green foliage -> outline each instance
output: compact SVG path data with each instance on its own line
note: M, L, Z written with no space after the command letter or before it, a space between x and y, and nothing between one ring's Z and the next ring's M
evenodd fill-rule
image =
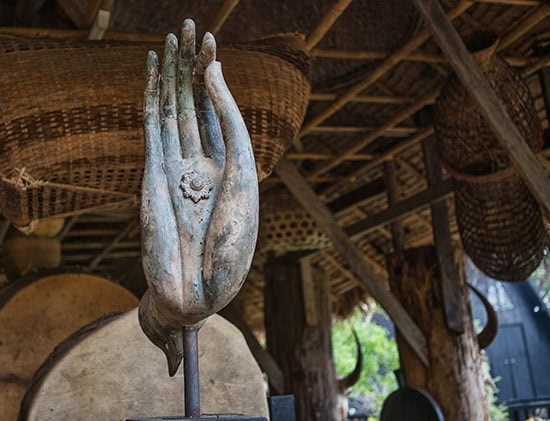
M395 339L387 337L387 333L385 329L374 323L358 308L350 318L334 323L332 331L332 343L336 369L339 376L344 376L354 369L356 361L356 346L352 331L352 326L356 331L361 343L364 357L363 362L363 368L360 379L352 389L352 394L365 397L376 404L377 412L379 412L385 398L398 387L393 371L399 367L399 358Z
M531 279L533 282L547 308L550 309L550 249L546 248L545 251L544 257L539 267L535 270L531 276Z
M498 403L496 400L496 396L495 391L493 387L489 385L486 386L487 397L487 401L489 409L489 416L491 421L509 421L508 412L506 405L502 403Z
M379 414L384 400L392 392L398 388L397 382L393 373L399 366L399 359L396 341L392 338L388 338L386 330L378 325L371 322L370 317L358 308L350 318L334 323L332 331L332 343L336 369L339 376L344 376L353 370L355 366L357 352L354 338L352 332L352 328L356 330L361 343L364 357L363 369L359 380L352 388L351 395L360 396L374 402L376 413ZM508 421L508 412L506 406L496 402L495 390L491 385L487 385L487 399L491 421ZM489 365L486 361L483 368L489 373ZM369 417L369 421L375 421L377 416Z

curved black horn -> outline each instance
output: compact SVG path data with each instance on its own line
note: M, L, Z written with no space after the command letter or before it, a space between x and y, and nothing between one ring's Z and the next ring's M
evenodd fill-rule
M471 289L481 301L483 303L487 316L487 323L484 329L479 333L477 337L478 343L480 349L484 349L488 347L493 341L497 335L498 327L498 318L496 312L494 308L485 296L475 287L471 284L467 284Z
M347 389L351 387L359 380L362 369L363 363L363 355L360 342L356 331L352 328L352 332L354 336L357 348L357 357L356 364L352 372L342 378L338 380L338 389L341 394L344 394Z

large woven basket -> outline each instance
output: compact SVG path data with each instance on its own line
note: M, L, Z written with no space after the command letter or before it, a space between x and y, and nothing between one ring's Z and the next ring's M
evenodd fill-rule
M0 36L0 95L4 102L0 114L0 213L16 225L24 227L40 219L79 213L103 207L127 208L136 205L143 169L142 103L146 52L151 48L161 53L162 45L104 41L98 42L84 42ZM296 37L283 36L219 50L218 57L224 68L224 75L245 119L253 143L259 180L264 179L293 140L305 115L310 90L308 57L300 49Z
M537 268L543 257L545 235L540 207L525 185L521 177L514 175L498 181L475 183L467 181L455 180L455 197L457 222L464 250L481 270L492 278L507 281L520 281L525 279Z
M488 275L498 280L517 281L526 279L542 260L545 233L540 207L511 163L508 155L485 121L480 110L456 76L452 76L443 89L434 108L434 126L441 158L455 179L455 200L457 221L464 248L475 264ZM464 35L464 41L483 71L488 81L528 145L535 151L541 150L541 128L529 90L516 71L494 55L498 39L494 32L478 30Z

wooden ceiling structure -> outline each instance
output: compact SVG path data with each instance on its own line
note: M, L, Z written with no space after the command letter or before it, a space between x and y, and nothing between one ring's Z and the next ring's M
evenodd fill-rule
M453 241L460 243L454 212L452 183L447 172L436 182L427 176L423 148L434 132L429 111L447 78L455 69L441 50L412 1L332 0L328 1L214 0L199 1L91 0L87 2L68 0L1 0L0 34L78 39L113 39L158 43L169 32L178 33L183 18L190 17L196 21L199 33L208 30L215 34L220 45L283 32L301 32L305 37L305 44L312 61L312 89L306 119L291 148L270 177L261 184L262 200L282 193L287 186L310 204L309 212L321 212L315 218L331 231L332 246L321 250L300 252L302 256L326 269L330 280L335 313L344 315L355 304L367 300L369 288L377 283L383 291L387 282L386 255L393 250L392 227L399 226L404 247L415 247L434 243L430 205L446 202ZM498 51L501 57L520 72L533 94L536 110L545 134L546 145L536 159L548 174L550 163L548 101L550 86L550 4L540 0L439 0L448 20L458 32L471 27L491 28L501 36ZM69 217L61 234L63 265L117 277L125 271L137 276L132 267L139 266L140 246L138 212L137 208L121 212L92 212ZM238 299L244 317L251 326L261 326L263 315L263 264L268 256L266 252L257 254L248 279ZM366 274L348 261L346 250L359 252ZM0 240L7 231L10 222L3 220Z

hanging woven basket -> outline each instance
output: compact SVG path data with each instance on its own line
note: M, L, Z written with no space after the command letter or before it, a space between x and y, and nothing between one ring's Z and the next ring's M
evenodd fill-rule
M457 221L464 249L478 267L492 278L507 281L518 281L526 279L540 263L543 255L545 233L540 207L511 163L508 155L485 121L479 108L455 75L448 80L437 100L434 109L434 127L440 155L448 170L455 179L455 201ZM527 144L533 151L538 152L541 146L541 128L529 90L517 72L495 55L498 38L492 31L476 30L463 35L465 43L481 68L488 81Z
M161 52L162 46L158 44L105 41L87 42L0 36L0 96L4 99L0 114L0 213L16 225L24 227L36 220L79 213L100 208L127 208L137 205L144 165L142 110L146 53L151 49ZM265 40L218 49L218 60L222 62L226 80L240 108L251 136L260 181L270 174L274 165L292 142L304 118L310 92L308 56L300 50L300 41L294 36L280 36Z

